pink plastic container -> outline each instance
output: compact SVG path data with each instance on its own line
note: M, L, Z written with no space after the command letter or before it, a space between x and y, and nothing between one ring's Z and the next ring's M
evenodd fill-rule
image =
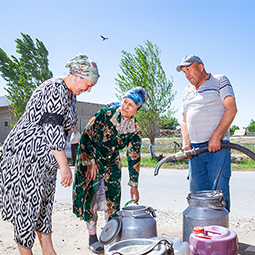
M196 227L194 228L189 240L190 252L191 255L238 255L238 240L237 235L234 231L224 227L220 226L207 226L203 227Z

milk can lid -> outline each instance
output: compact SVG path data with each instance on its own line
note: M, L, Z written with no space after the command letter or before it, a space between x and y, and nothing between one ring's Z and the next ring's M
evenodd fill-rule
M204 233L204 228L202 227L194 227L193 229L193 233L197 234Z
M104 227L101 233L100 238L100 242L104 245L106 245L110 243L116 238L120 231L122 226L122 222L121 219L116 217L117 218L112 218Z

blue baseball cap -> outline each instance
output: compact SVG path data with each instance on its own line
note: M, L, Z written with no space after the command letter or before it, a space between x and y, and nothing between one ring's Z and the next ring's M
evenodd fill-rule
M202 60L197 56L195 55L189 55L185 56L182 60L181 64L176 67L176 69L179 73L182 69L182 66L188 66L194 63L195 62L203 64Z

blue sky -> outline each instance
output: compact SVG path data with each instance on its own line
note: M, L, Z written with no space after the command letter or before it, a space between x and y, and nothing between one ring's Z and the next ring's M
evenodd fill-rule
M214 74L225 74L230 80L234 88L238 109L238 113L233 123L241 128L249 125L251 119L255 119L253 111L255 107L255 99L253 75L253 66L255 59L254 45L255 41L255 1L203 0L198 1L188 0L156 0L152 1L138 0L133 1L127 0L110 1L106 0L66 0L56 1L36 0L32 1L20 0L0 0L1 7L0 24L0 47L10 56L11 54L17 56L15 38L21 38L21 32L30 35L33 39L37 38L44 43L49 52L50 68L55 76L61 76L66 75L68 71L64 66L67 60L79 53L85 54L98 63L99 71L101 76L97 84L90 93L82 93L77 100L82 101L105 104L116 100L115 79L120 71L121 50L132 53L139 44L144 46L144 41L148 40L157 45L161 51L161 62L168 78L173 80L173 89L177 93L172 105L178 112L174 115L180 120L183 89L189 84L183 73L176 72L176 67L184 56L190 54L199 55L204 62L206 70ZM5 81L0 77L0 96L5 95ZM101 34L110 38L104 41L100 38Z

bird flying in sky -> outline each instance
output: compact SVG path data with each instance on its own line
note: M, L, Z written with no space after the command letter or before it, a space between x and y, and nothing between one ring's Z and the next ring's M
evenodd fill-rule
M103 40L103 41L108 39L110 39L105 37L101 35L100 35L100 36Z

